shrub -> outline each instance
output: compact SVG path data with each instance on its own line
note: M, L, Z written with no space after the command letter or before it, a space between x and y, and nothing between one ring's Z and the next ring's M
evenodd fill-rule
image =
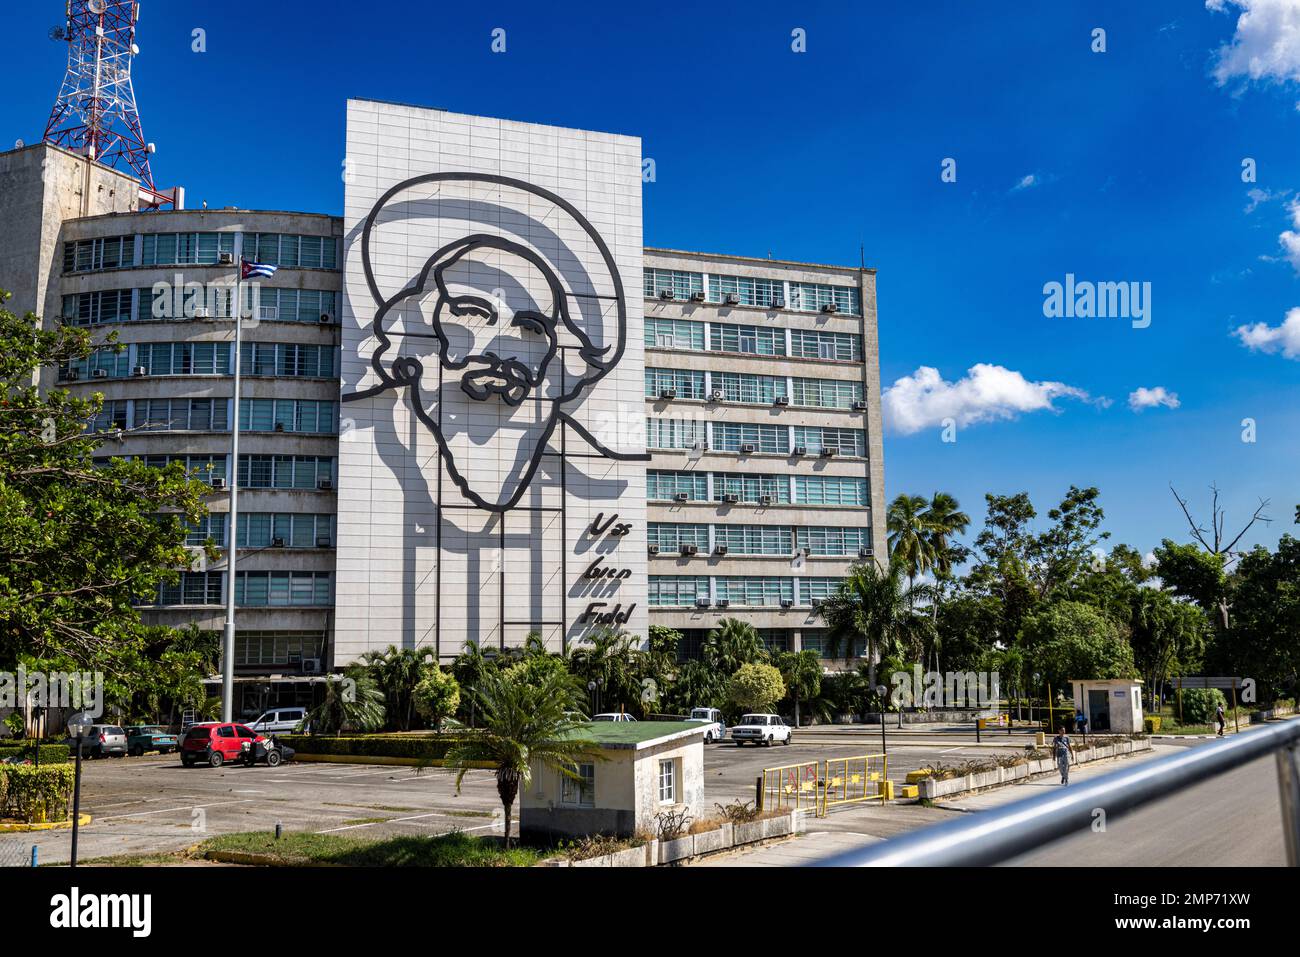
M786 690L784 680L779 670L771 665L752 663L743 665L733 674L728 683L728 700L742 711L766 712L785 696Z
M455 677L449 672L435 666L427 669L423 677L415 686L413 694L416 711L436 729L440 729L443 721L456 713L460 700L460 687Z
M1161 716L1155 715L1149 715L1144 717L1144 731L1149 734L1159 733L1162 721Z
M428 760L442 760L450 748L464 740L466 735L454 734L439 735L382 735L333 737L292 735L283 737L283 741L300 754L408 758Z
M68 745L51 743L37 744L29 740L20 743L8 744L0 744L0 763L10 762L19 763L34 761L39 747L39 760L41 765L67 763L70 759L71 750Z
M1191 725L1209 724L1214 720L1217 707L1221 705L1227 707L1226 699L1220 689L1185 689L1181 692L1182 698L1182 720L1184 724Z
M74 768L66 764L43 765L39 767L28 765L0 765L0 817L15 818L26 823L38 823L66 820L74 782Z

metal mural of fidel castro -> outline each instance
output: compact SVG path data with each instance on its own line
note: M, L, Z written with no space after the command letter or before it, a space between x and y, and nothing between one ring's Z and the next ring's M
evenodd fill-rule
M647 461L648 454L615 452L601 443L562 406L579 398L618 364L626 347L626 297L618 267L604 239L572 204L546 189L506 176L460 172L419 175L391 187L370 210L360 238L364 275L375 306L372 328L377 344L370 359L378 384L342 397L345 403L388 392L406 390L413 411L435 438L449 477L465 497L482 509L501 513L515 507L531 482L556 426L563 422L606 458ZM417 186L448 183L491 184L533 194L561 209L585 232L598 252L613 294L586 297L613 301L615 341L598 346L584 326L581 306L576 309L558 266L534 248L503 236L474 232L440 246L406 286L388 298L381 293L372 256L372 234L381 215L395 210L387 205L396 196ZM495 495L477 490L457 462L447 432L458 424L442 414L442 393L454 380L458 376L460 392L476 403L501 403L510 414L530 403L536 417L524 425L523 451ZM514 278L515 274L540 276L546 294L539 298ZM432 299L431 309L414 324L402 316ZM575 353L582 363L581 372L569 373L564 353ZM427 345L437 355L409 354L412 343ZM432 391L441 406L436 414L427 405ZM567 333L577 344L562 348L560 335ZM489 333L491 349L477 341L480 333ZM437 360L427 367L421 356Z

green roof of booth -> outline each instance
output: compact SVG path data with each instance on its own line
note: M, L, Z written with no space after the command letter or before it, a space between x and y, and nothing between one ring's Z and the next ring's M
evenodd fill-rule
M640 749L670 739L704 733L706 727L705 723L684 721L629 721L623 722L605 721L585 723L579 726L574 735L591 740L606 749Z

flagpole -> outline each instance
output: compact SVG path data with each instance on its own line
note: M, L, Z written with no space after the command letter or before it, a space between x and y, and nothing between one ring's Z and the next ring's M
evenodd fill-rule
M234 302L235 332L233 352L233 396L231 416L231 440L230 467L228 471L229 516L228 523L226 594L226 619L223 639L222 666L222 722L233 721L233 692L236 606L235 601L238 513L239 447L242 323L242 274L243 270L242 233L236 233L236 278Z

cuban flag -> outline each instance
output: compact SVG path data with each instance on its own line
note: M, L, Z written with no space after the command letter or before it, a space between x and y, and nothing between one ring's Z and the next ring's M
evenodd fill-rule
M273 276L278 267L271 265L251 262L241 257L241 277L245 280L256 277L265 278L269 278Z

